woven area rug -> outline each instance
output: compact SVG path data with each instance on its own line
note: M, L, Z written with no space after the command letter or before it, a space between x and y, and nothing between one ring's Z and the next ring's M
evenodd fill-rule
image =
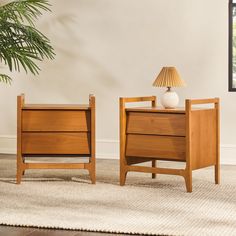
M153 181L150 174L132 173L128 174L127 183L123 188L118 185L118 161L98 160L97 167L97 185L91 185L86 171L76 170L29 170L26 174L21 185L15 185L15 162L13 158L1 156L0 161L0 224L19 226L30 226L105 232L138 234L161 235L236 235L236 166L222 166L222 185L214 185L213 167L194 172L193 179L193 193L186 193L184 181L181 177L159 175Z

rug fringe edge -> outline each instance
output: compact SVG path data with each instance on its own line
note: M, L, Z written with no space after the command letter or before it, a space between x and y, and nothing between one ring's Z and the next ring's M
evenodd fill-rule
M163 234L143 233L136 232L122 231L103 230L97 230L81 228L75 228L63 227L47 226L37 225L39 226L34 225L16 224L6 223L0 222L0 226L4 226L21 227L25 227L25 228L29 227L41 229L45 229L62 230L80 231L89 232L105 233L114 234L122 234L135 235L139 235L156 236L179 236L177 235Z

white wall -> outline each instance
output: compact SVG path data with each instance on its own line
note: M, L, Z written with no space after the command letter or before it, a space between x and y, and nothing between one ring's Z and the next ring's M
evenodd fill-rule
M228 0L96 0L51 0L52 8L52 13L46 13L40 20L38 26L51 40L57 54L55 61L46 61L40 64L42 69L40 75L35 78L31 75L13 73L14 81L10 87L0 83L0 108L1 112L0 123L0 151L12 150L16 131L16 96L22 92L26 93L26 102L37 103L80 103L87 102L89 93L95 93L97 100L97 127L98 153L103 156L118 156L118 97L123 96L160 95L164 89L152 88L152 83L162 66L173 65L177 67L182 77L187 83L187 88L177 89L180 96L182 105L185 98L221 97L221 140L223 159L233 158L236 151L236 93L227 92L228 80Z

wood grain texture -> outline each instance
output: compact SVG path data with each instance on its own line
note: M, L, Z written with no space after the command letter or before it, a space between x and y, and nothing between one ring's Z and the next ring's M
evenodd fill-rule
M84 169L89 167L89 164L81 163L25 163L24 166L25 169Z
M192 131L191 126L192 128L191 113L191 109L192 109L191 105L191 101L192 100L188 99L186 100L185 100L186 118L186 165L184 177L186 186L187 192L192 192L192 155L191 157L192 150L191 152L192 134L191 136Z
M171 109L162 107L154 106L147 106L145 107L132 107L124 109L128 112L130 111L135 112L135 111L138 112L149 112L158 113L156 112L161 113L172 113L177 114L175 113L179 114L177 113L185 114L185 109L184 107L180 107Z
M162 174L175 175L179 175L184 176L184 171L181 169L162 168L153 167L141 166L129 166L127 167L128 171L133 171L137 172L150 173Z
M125 102L138 102L146 99L139 98L132 99L120 98L121 103L120 108L120 136L122 151L120 155L121 163L120 173L124 176L121 180L122 185L124 184L126 175L128 171L134 171L152 173L152 178L156 173L165 174L174 174L184 176L187 192L192 192L192 171L209 166L215 166L215 183L219 183L220 179L220 166L219 135L220 131L219 118L219 98L201 99L187 99L185 102L185 108L167 109L157 107L153 100L152 106L146 107L125 108ZM185 161L186 165L185 169L177 170L166 170L156 167L155 160L180 161ZM152 160L152 167L133 166L131 165L144 162ZM200 104L214 104L212 108L206 108L192 107Z
M119 113L120 119L120 184L122 187L125 183L127 174L127 161L128 161L134 163L135 161L135 160L131 158L132 159L127 160L125 152L126 152L126 134L127 118L126 109L125 107L126 103L141 102L151 102L152 107L155 107L157 104L157 100L156 96L150 96L148 97L134 97L124 98L120 98L119 103L119 109L120 115ZM138 160L136 160L136 163L140 163L140 159Z
M56 132L63 131L81 131L85 132L90 131L90 111L81 111L83 110L78 111L52 110L23 110L22 115L22 130L25 131L58 131Z
M185 160L185 138L183 137L179 137L148 135L140 135L128 134L127 137L127 141L126 156L149 157L157 157L166 160L170 159L171 160Z
M17 96L17 169L16 180L17 184L20 184L22 175L23 173L22 164L23 166L23 159L21 150L22 148L22 138L21 134L22 126L22 108L24 105L24 94L20 94L22 95Z
M215 174L215 182L216 184L220 184L220 103L219 98L216 98L215 106L216 112L216 157Z
M191 111L191 141L192 139L191 146L191 151L192 169L197 169L213 165L217 164L216 163L216 111L217 110L213 109L212 110L204 111L205 110L199 111Z
M85 132L83 133L46 133L38 133L29 132L25 133L22 133L22 153L25 154L90 154L90 133Z
M96 183L95 160L95 97L92 95L89 96L89 105L84 105L44 104L24 104L24 95L22 95L17 97L17 183L19 184L26 169L88 169L92 183ZM88 156L90 160L89 163L39 163L35 164L29 163L24 163L25 156L35 157L42 156L54 157L61 156L67 157L68 155L75 156Z
M95 96L91 95L89 97L89 103L91 110L91 120L90 118L91 134L90 144L91 150L91 156L90 161L89 172L92 183L95 184L96 182L96 146L96 136L95 138L96 132L95 133L96 126L96 115L95 113L96 109L95 104L96 104L95 100Z
M125 100L124 98L120 98L119 104L120 108L119 110L120 112L120 149L120 185L122 186L125 184L127 173L126 169L127 163L125 155L126 136L126 119L125 104Z
M90 110L90 106L85 104L26 104L21 108L24 110Z
M218 140L219 128L219 118L218 120L219 110L217 110L219 104L219 98L211 98L209 99L202 99L186 100L186 141L186 162L185 179L187 191L190 192L192 191L192 170L214 165L215 167L215 182L218 183L220 169L219 164L217 161L219 157L219 144ZM193 109L191 105L208 104L214 103L214 107L210 109Z
M127 119L127 133L140 134L149 134L166 135L181 136L185 136L186 131L185 124L185 114L167 114L163 113L133 112L128 112Z
M191 105L204 104L213 104L218 103L219 99L217 98L208 98L204 99L191 99Z
M147 96L143 97L130 97L122 98L124 103L128 103L143 102L152 102L152 106L154 102L155 105L156 103L156 96Z
M141 157L132 157L126 156L126 159L127 165L131 165L136 164L147 162L153 161L153 158L149 158L145 157L147 158L143 157L145 158Z

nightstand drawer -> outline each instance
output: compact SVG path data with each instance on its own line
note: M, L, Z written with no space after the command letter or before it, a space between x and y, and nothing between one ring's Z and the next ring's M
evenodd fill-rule
M185 137L173 137L167 136L145 135L140 135L128 134L127 137L126 156L143 157L153 157L168 160L182 160L184 161L186 159L185 154L185 148L186 150L185 141Z
M57 110L59 111L53 110L54 111L42 110L23 110L22 115L22 130L25 131L86 131L90 131L90 111L63 111Z
M35 133L28 132L26 133L22 133L22 153L25 154L90 154L90 133L85 132L77 133L61 133L57 132L53 133L41 133L37 132Z
M185 126L185 114L172 114L168 113L168 114L159 113L137 112L128 112L127 115L127 133L147 134L168 135L181 136L185 136L186 129Z

